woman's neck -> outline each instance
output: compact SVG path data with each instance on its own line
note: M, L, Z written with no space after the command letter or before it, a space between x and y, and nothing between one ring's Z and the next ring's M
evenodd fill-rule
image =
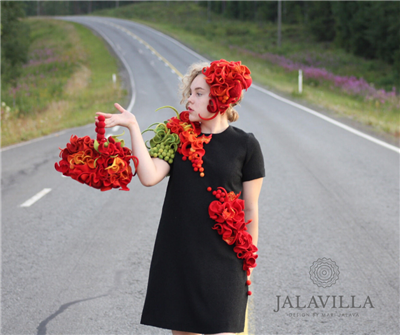
M203 120L201 123L201 132L204 134L217 134L222 132L228 128L229 124L226 115L222 115L218 114L214 119L210 120Z

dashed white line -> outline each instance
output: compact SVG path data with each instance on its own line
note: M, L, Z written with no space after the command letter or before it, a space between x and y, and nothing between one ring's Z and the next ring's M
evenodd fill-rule
M20 207L29 207L39 200L40 199L45 195L51 191L51 188L44 188L44 189L26 201L22 204L21 203Z

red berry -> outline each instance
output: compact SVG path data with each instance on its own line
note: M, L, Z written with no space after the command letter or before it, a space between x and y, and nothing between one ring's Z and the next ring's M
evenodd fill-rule
M203 168L199 166L200 167L199 171L202 172L204 171L204 168Z
M185 157L184 155L182 158L183 161L186 161L187 159L186 155Z
M221 202L224 202L225 200L224 196L223 198L222 196L220 199Z
M198 168L194 168L194 171L197 172L198 170Z
M105 126L105 122L101 121L97 123L97 126L100 128L104 128Z
M246 285L249 285L247 286L251 285L251 281L249 280L247 280L246 283Z
M215 195L217 194L217 191L213 191L212 194Z
M105 119L106 118L102 115L99 115L98 118L99 121L104 121Z
M211 192L212 190L212 188L211 187L207 187L207 191Z
M253 292L249 291L247 293L249 296L253 294L251 293Z
M216 198L220 199L219 198L221 197L220 194L217 193L216 196Z
M205 175L202 171L200 174L200 177L204 177Z
M105 130L104 128L97 128L97 133L100 134L104 135L106 131Z

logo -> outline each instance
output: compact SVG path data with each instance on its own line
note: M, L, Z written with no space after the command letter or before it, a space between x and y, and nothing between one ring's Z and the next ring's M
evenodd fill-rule
M311 279L313 283L320 287L325 287L323 288L329 287L336 283L339 278L339 268L334 261L329 258L320 258L314 262L310 268L309 274Z
M310 295L312 296L288 295L284 296L280 295L276 295L276 308L272 311L276 313L285 310L287 311L286 315L290 317L333 317L337 316L342 317L359 317L358 311L368 308L375 308L369 295L365 298L354 295L347 296L343 295L328 295ZM339 277L339 268L334 261L329 258L320 258L314 262L310 268L309 273L312 282L319 287L327 288L335 284ZM341 310L346 311L348 312L341 312Z

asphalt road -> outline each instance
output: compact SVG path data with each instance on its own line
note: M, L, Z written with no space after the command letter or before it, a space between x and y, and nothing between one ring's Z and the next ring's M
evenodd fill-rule
M248 334L399 334L399 153L395 148L362 136L252 86L246 94L239 110L240 120L234 125L254 134L260 142L264 154L266 175L260 199L260 228L258 265L253 275L253 295L249 301ZM87 125L2 150L2 334L169 334L169 331L139 325L146 288L149 265L167 180L152 188L144 188L135 177L130 186L131 192L116 191L100 192L63 177L54 168L60 147L64 147L72 134L95 137L94 125ZM133 98L129 106L143 128L154 122L167 119L173 115L169 110L154 112L156 108L166 105L180 106L177 91L179 80L178 72L184 73L189 65L201 57L162 34L132 22L107 18L71 17L67 19L87 25L104 37L126 67ZM328 287L317 286L310 278L310 269L316 261L329 263L313 272L320 282L328 273L338 274L338 278ZM20 206L43 189L51 190L29 207ZM281 299L278 311L277 296ZM110 131L120 133L122 129Z

